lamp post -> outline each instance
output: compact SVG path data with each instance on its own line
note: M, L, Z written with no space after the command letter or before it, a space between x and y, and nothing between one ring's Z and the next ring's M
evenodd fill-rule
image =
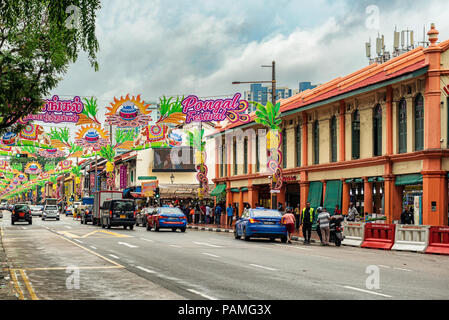
M272 103L274 107L276 104L276 96L277 98L276 89L276 78L275 65L275 61L272 61L272 65L263 65L260 67L271 68L272 68L272 80L270 81L244 81L246 82L236 81L232 82L232 84L247 84L266 83L271 83L272 85ZM271 202L271 207L272 209L276 209L277 201L277 196L274 192L270 194ZM269 176L270 182L270 189L273 190L273 176Z
M174 183L175 175L174 177L173 172L170 177L171 183L172 185Z

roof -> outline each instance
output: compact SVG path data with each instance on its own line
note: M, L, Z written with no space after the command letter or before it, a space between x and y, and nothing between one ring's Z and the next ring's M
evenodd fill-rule
M425 49L421 46L381 64L374 63L348 75L343 77L339 77L310 90L306 90L286 99L282 99L278 101L281 105L280 110L282 115L289 111L297 109L299 111L308 106L334 98L356 90L385 82L416 71L428 67L428 63L426 60ZM213 133L212 136L223 131L241 126L244 123L234 123L220 129ZM445 51L449 49L449 39L436 45L440 50ZM254 122L255 114L254 111L250 116L250 123Z

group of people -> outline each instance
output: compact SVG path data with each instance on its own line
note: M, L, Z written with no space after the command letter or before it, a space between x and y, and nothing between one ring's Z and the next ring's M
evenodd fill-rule
M183 205L181 209L188 219L188 223L201 224L215 224L220 225L222 215L225 215L227 220L227 225L232 225L233 221L238 217L238 209L235 204L229 204L227 208L224 203L218 203L215 205L212 203L196 202L198 203L192 203L189 205Z

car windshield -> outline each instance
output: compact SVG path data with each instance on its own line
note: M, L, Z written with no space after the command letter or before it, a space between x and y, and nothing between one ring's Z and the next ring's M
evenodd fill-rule
M48 206L47 205L46 210L57 210L57 206Z
M178 208L171 207L167 208L163 207L164 208L160 208L159 210L161 214L183 214L183 212Z
M134 202L132 201L115 201L117 202L113 202L113 210L129 211L133 211L134 209Z
M40 210L41 209L40 206L30 206L30 209L33 210Z
M273 210L256 210L252 211L252 216L255 217L282 217L282 215L279 211Z
M25 211L29 210L29 207L26 205L16 205L15 208L15 210L21 210Z

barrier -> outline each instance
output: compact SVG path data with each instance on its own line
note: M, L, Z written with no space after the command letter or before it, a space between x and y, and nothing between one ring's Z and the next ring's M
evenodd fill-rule
M429 232L430 226L400 225L396 225L395 240L392 250L407 251L424 252L428 246L429 236Z
M369 223L365 225L364 240L361 246L363 248L371 248L389 250L393 247L394 243L395 235L395 231L396 225L392 224L387 224Z
M428 246L425 252L427 253L431 253L444 254L449 255L449 227L437 227L431 226L429 232L429 241Z
M360 247L364 239L364 229L365 223L359 222L346 222L344 223L343 224L343 234L345 238L342 242L343 245L350 246L355 246Z

